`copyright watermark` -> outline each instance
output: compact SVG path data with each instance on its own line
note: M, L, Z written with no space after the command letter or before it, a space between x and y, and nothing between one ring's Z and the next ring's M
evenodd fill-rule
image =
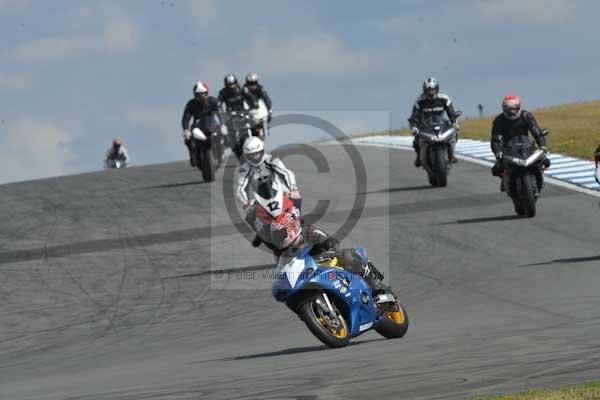
M362 123L366 126L357 130L379 129L383 131L389 129L389 116L387 112L306 112L286 112L275 115L270 123L270 134L265 141L266 152L282 160L288 169L294 172L302 198L302 213L305 224L315 225L340 241L342 248L360 245L366 247L371 259L386 260L377 267L386 271L389 258L389 219L385 217L390 209L387 199L380 199L385 193L377 194L378 202L374 211L370 210L368 204L370 184L382 189L390 188L388 155L384 149L366 148L353 142L350 133L356 133L356 126ZM235 155L231 153L221 168L221 174L217 174L217 184L211 185L211 224L210 253L212 269L212 282L221 287L226 283L243 282L253 288L270 288L273 279L264 272L269 270L240 271L233 268L217 268L218 265L254 265L273 261L272 251L264 245L252 247L251 243L255 236L255 230L245 222L246 214L237 200L236 185L240 166ZM374 240L378 246L365 244Z

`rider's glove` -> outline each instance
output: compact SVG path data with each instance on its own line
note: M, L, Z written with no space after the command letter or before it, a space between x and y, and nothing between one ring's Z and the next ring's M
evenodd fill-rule
M290 188L289 195L291 199L297 199L301 198L299 190L297 186L294 186Z
M412 127L411 130L412 135L415 136L418 134L419 130L417 127Z
M299 209L295 207L293 207L293 208L290 213L291 213L292 216L297 219L301 217L300 216L301 213Z
M501 152L499 152L495 155L497 160L499 160L503 158L503 153Z
M220 131L222 135L227 136L229 132L228 133L228 128L226 124L222 124L220 127Z
M253 200L249 200L242 206L245 211L247 212L251 210L254 205L255 201Z
M184 136L185 140L190 140L190 139L192 135L191 131L189 129L185 129L183 133L183 138Z

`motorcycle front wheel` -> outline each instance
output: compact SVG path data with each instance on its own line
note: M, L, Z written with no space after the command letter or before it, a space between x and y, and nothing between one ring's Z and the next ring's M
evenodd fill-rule
M319 294L311 300L303 304L299 309L298 314L305 323L310 331L323 343L330 347L335 348L344 347L348 345L350 340L350 331L347 323L344 317L333 302L332 305L335 315L331 315L330 311L324 306L325 302L323 294Z
M435 175L436 179L437 186L442 187L447 187L447 181L448 167L447 153L446 149L442 147L435 149L434 156L434 160L432 168Z

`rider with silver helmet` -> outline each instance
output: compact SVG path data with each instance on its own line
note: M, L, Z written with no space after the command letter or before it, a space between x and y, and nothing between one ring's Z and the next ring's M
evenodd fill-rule
M197 82L194 86L193 90L194 98L188 101L184 110L182 118L182 126L185 145L189 150L191 166L196 167L194 152L192 148L192 142L191 138L193 129L198 128L209 138L212 134L220 125L219 109L217 99L213 97L209 96L209 89L208 84L201 82Z
M244 99L242 89L238 83L238 79L233 73L229 73L224 78L224 86L220 91L218 97L219 108L221 109L222 115L222 119L221 132L227 140L227 144L229 147L233 147L237 139L235 136L235 130L231 124L231 120L227 118L228 112L244 110Z
M259 102L262 98L269 112L268 121L269 123L271 121L272 111L272 102L267 92L264 88L259 82L259 76L255 73L250 73L246 76L243 91L244 102L246 102L250 109L257 109L259 106Z
M419 155L419 145L417 136L425 121L433 116L440 115L445 112L448 116L450 122L454 124L457 132L459 128L457 121L457 116L451 100L449 96L439 92L439 83L435 78L429 77L424 81L422 86L423 92L415 101L409 121L410 127L415 138L413 145L417 155L414 163L416 167L420 167L421 163ZM450 141L448 149L448 155L452 163L456 163L457 159L454 155L454 148L456 141L456 137Z

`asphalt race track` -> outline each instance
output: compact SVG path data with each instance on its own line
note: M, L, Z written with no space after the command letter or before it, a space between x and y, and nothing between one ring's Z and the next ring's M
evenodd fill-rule
M511 201L498 191L499 184L485 167L461 161L452 171L447 189L430 189L424 172L413 167L413 152L370 147L359 147L367 171L366 190L357 190L351 163L340 147L324 146L319 149L328 157L329 172L317 173L315 165L297 154L284 159L297 173L306 211L312 210L318 200L330 201L319 225L334 232L350 214L353 203L366 202L359 219L344 241L347 246L363 244L376 264L384 269L410 315L411 325L404 339L386 340L373 331L355 339L348 348L332 350L320 344L297 317L271 297L268 274L273 260L267 253L253 249L226 216L222 189L235 168L219 170L215 184L202 184L200 174L182 162L0 186L0 399L301 399L360 398L449 399L582 382L600 377L600 226L597 198L547 184L535 219L515 219ZM217 280L214 270L225 267L224 276Z

